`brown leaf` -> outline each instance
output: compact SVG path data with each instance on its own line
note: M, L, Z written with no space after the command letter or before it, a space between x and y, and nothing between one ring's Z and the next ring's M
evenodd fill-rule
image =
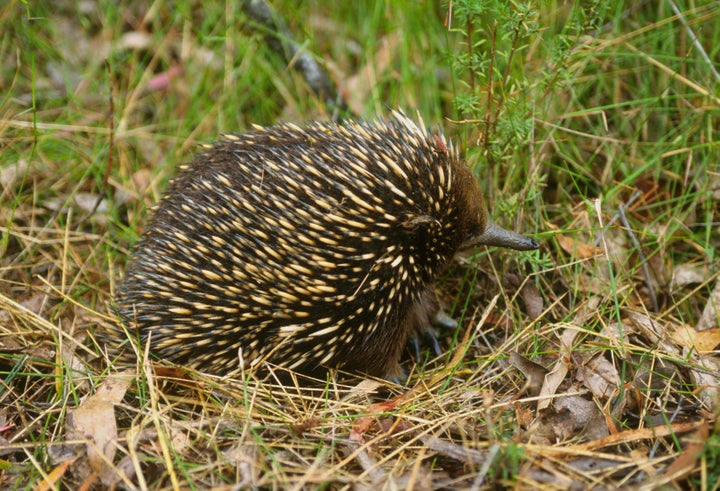
M703 420L701 425L691 438L691 441L680 455L668 468L665 473L666 476L671 478L676 481L685 477L692 472L695 467L696 461L705 448L708 437L709 431L707 420Z
M194 379L190 377L186 370L178 367L170 367L158 364L153 364L153 369L157 377L172 379L178 381L185 381L189 382L194 383Z
M380 418L379 422L381 430L386 434L390 435L402 432L407 431L413 428L412 424L402 418Z
M720 311L720 278L718 278L715 284L707 303L704 308L697 326L697 330L701 331L717 327L719 320L718 311Z
M711 329L702 331L698 331L688 326L675 329L671 334L671 338L677 343L685 348L697 350L700 354L706 354L712 352L716 347L720 345L720 328Z
M524 303L526 312L531 319L535 319L539 318L543 311L543 299L537 286L525 277L512 273L508 273L505 278L513 287L520 288L519 295Z
M568 328L564 329L560 337L560 344L562 349L562 353L566 353L566 356L560 356L553 367L544 378L542 387L541 387L537 409L540 410L547 408L550 404L560 385L568 374L572 357L573 345L578 334L579 330L571 324L568 324Z
M316 427L320 426L321 422L320 418L313 417L303 421L299 423L295 423L290 425L290 429L297 435L301 435L307 431Z
M404 401L406 395L404 394L394 398L391 400L370 405L367 410L368 416L364 416L357 419L353 425L349 438L352 441L357 442L361 442L364 434L369 430L376 421L376 415L382 414L394 410L400 402Z
M535 284L528 281L524 285L520 292L520 295L525 305L526 312L529 318L534 320L539 318L542 314L544 310L544 302L539 290Z
M592 353L586 353L584 357L580 354L577 356L585 359L578 370L576 378L582 382L596 397L604 398L612 396L616 391L620 384L620 376L613 364L600 354Z
M117 480L114 472L107 462L112 462L116 450L117 430L113 406L121 401L130 383L130 373L121 373L107 378L94 394L81 403L77 409L70 411L67 422L67 431L69 439L86 440L86 449L90 466L93 472L98 473L102 482L106 485L111 485Z
M579 241L579 240L563 235L557 234L555 237L562 249L567 253L574 257L581 259L585 259L594 257L602 252L601 248L594 247Z
M561 441L576 439L582 437L587 440L596 441L604 439L610 433L605 422L605 417L595 402L576 395L562 396L555 399L552 406L538 411L538 417L528 431L534 442L544 441L549 444Z
M34 488L34 491L49 491L55 489L55 486L80 456L77 456L62 463L51 471L48 475L47 479L43 479L37 483Z
M708 272L705 266L695 263L687 263L676 266L673 270L672 278L669 287L672 292L674 292L680 288L693 284L697 284L701 283L707 279Z
M565 396L557 399L554 403L555 409L559 412L564 411L568 414L574 425L574 433L569 436L576 437L578 433L582 434L587 440L598 440L607 436L610 432L605 422L605 417L600 410L595 402L591 400L587 400L580 396Z
M526 378L526 389L530 395L534 397L540 394L540 393L545 377L548 372L546 368L524 357L516 352L512 352L509 359L509 363L516 368L521 371Z

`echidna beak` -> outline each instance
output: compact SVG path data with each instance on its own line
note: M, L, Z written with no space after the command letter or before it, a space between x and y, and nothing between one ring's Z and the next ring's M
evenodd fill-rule
M482 245L504 247L522 251L538 249L540 245L537 241L531 238L502 228L489 221L484 231L478 235L465 242L466 248Z

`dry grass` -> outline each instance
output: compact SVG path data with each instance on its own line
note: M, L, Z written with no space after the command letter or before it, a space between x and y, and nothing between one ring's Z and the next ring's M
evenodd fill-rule
M142 353L136 369L119 372L94 341L94 332L116 321L109 301L151 204L158 199L175 165L220 132L285 119L300 121L322 116L322 107L296 73L288 70L245 24L241 11L231 2L215 6L132 2L122 9L106 2L59 2L54 8L12 0L0 9L0 89L0 346L0 489L152 488L279 489L616 489L718 489L720 461L719 398L720 199L718 78L689 34L694 32L710 59L718 59L720 6L715 2L673 11L671 2L624 11L614 4L573 31L574 10L561 4L543 7L529 18L539 23L515 44L501 22L493 52L484 13L468 24L502 76L493 80L470 77L468 62L458 62L466 38L443 28L445 9L431 4L362 2L330 12L309 2L287 18L294 32L307 34L311 51L327 62L351 108L368 118L392 105L419 109L426 121L445 122L446 132L464 144L488 187L496 219L536 233L544 245L539 253L481 252L458 260L437 287L459 329L441 333L446 354L438 360L406 360L411 375L405 386L337 374L313 382L275 368L226 380L150 364ZM504 48L518 50L507 69L502 65ZM456 60L451 71L445 50Z

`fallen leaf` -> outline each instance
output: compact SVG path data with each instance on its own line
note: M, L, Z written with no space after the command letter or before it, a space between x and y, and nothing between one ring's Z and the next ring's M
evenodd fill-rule
M537 286L526 278L512 273L508 273L505 278L514 288L520 288L519 295L524 304L526 313L530 319L537 319L542 315L544 308L544 304L542 296Z
M539 396L538 409L539 410L549 407L553 397L556 393L558 388L567 375L569 368L567 364L561 356L552 369L544 378Z
M522 372L526 379L526 383L525 388L530 396L534 397L540 394L545 378L548 372L546 368L524 357L516 352L511 352L509 359L509 363Z
M669 287L670 291L673 292L683 287L693 284L699 284L706 280L708 273L707 268L702 265L695 263L687 263L676 266L673 270L672 277Z
M600 248L591 246L576 239L558 233L555 237L562 249L567 253L574 257L581 259L585 259L594 257L602 252Z
M577 371L576 379L580 381L597 397L602 398L611 397L618 389L620 382L620 377L614 365L599 353L586 353L586 356L577 355L578 357L585 358L582 364Z
M719 327L720 317L720 278L718 278L712 291L707 303L704 308L697 326L697 331L702 331L716 327Z
M695 350L702 354L706 354L712 352L716 347L720 345L720 328L708 329L709 330L698 331L688 326L675 329L671 334L671 338L680 345L686 348Z
M538 319L542 314L544 310L544 302L539 290L535 284L530 282L526 282L520 292L520 295L525 305L526 312L529 318L533 320Z
M55 486L65 474L70 467L75 463L79 456L73 458L62 463L56 467L50 472L48 473L47 478L43 478L33 487L34 491L49 491L55 489Z
M673 463L667 469L665 473L665 477L670 477L674 482L685 477L693 471L697 460L705 448L709 432L707 421L703 420L702 424L692 436L688 445Z
M558 412L565 411L569 416L574 424L573 433L567 436L572 438L582 435L588 440L598 440L608 436L610 432L605 422L605 417L596 403L592 400L588 400L580 396L564 396L555 400L553 405Z
M406 395L404 394L387 401L370 405L367 411L368 416L363 416L359 418L354 422L349 438L352 442L361 442L364 434L369 430L376 421L376 416L390 411L394 410L400 402L404 401Z
M564 329L560 336L561 354L552 369L545 375L539 396L537 411L548 408L558 388L565 378L569 370L569 362L572 358L571 356L575 339L579 331L574 325L568 324L568 328Z
M312 417L298 423L291 424L290 429L297 435L301 435L309 430L320 426L321 422L320 418Z
M0 184L3 190L8 188L16 183L21 182L23 178L27 174L30 167L29 163L25 160L20 160L18 161L6 166L0 167Z
M124 372L107 377L94 394L81 403L79 407L69 412L67 423L67 433L69 439L85 440L88 459L91 470L99 475L102 483L108 486L114 484L118 479L112 467L107 464L112 462L116 451L117 433L116 421L113 407L121 401L130 383L131 378L129 372Z

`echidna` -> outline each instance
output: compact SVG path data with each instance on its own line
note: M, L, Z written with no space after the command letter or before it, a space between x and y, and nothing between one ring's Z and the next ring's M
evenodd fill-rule
M535 240L501 229L488 220L479 185L454 148L441 136L432 134L398 111L391 119L372 122L314 123L301 127L289 123L227 136L181 168L156 210L141 241L137 245L125 278L116 295L117 308L128 329L158 358L214 374L228 374L267 361L304 372L333 367L380 376L397 375L401 353L410 335L427 328L435 306L432 291L434 281L458 251L483 244L528 250L540 247Z

